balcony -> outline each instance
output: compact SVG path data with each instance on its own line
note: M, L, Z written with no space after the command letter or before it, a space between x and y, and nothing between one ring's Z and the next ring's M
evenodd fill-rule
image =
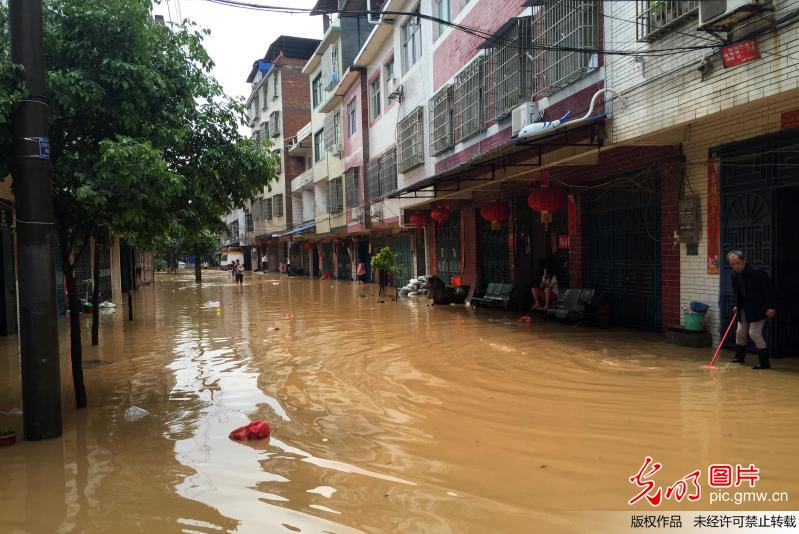
M310 168L305 171L291 180L291 191L295 192L299 191L303 189L313 189L313 168Z
M636 1L637 39L642 42L651 42L668 33L673 28L688 20L698 16L698 1L672 0L640 0Z
M290 156L297 157L306 157L311 155L312 141L311 130L311 123L309 122L298 131L296 135L286 140L285 143L287 149Z

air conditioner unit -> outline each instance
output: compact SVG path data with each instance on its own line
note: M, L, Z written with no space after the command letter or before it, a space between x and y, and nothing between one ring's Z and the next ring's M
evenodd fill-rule
M536 122L541 118L542 112L538 102L526 102L512 110L512 135L518 134L524 127Z
M367 18L369 23L376 24L380 23L381 15L378 13L382 10L386 0L368 0L367 5L367 9L368 13Z
M699 29L706 29L727 30L756 13L771 9L768 5L769 0L701 0L699 3Z

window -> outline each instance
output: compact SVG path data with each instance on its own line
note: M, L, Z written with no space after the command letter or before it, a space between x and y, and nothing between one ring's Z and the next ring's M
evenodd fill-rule
M485 121L491 121L501 119L522 103L529 100L532 94L533 74L533 64L526 48L531 41L532 21L530 17L516 18L514 25L500 37L502 44L491 49L486 58L484 79L485 103Z
M316 108L321 104L322 100L322 78L320 73L313 79L312 86L312 93L313 107Z
M279 84L278 70L273 72L272 81L272 98L276 100L279 96L278 88Z
M424 163L424 154L423 109L420 105L399 122L398 127L398 172L403 173L419 165Z
M401 30L402 46L403 72L407 73L421 57L422 53L422 44L420 27L419 8L417 7L412 16L406 21Z
M273 217L273 207L272 198L264 198L263 200L264 218L270 221Z
M392 148L380 156L372 159L368 162L366 176L365 193L368 200L373 201L381 198L397 189L397 180L396 149Z
M327 184L327 214L338 214L343 212L343 189L342 176L329 181Z
M369 92L370 96L370 121L375 119L381 114L381 97L380 76L378 75L370 84L370 88Z
M324 149L338 157L343 157L343 150L341 120L341 113L339 109L337 111L329 113L325 116L323 131L325 132L324 141Z
M252 102L253 116L257 116L260 105L260 90L254 93Z
M254 228L253 217L251 213L245 213L245 224L246 232L250 233L254 231Z
M283 194L278 194L273 197L273 209L274 217L282 217L284 213L283 206Z
M270 115L269 125L270 129L270 133L272 138L278 137L281 135L280 120L280 111L273 111Z
M535 15L532 44L532 64L534 68L534 91L536 95L546 95L577 80L596 63L598 35L598 2L591 0L559 0L555 2L549 2Z
M318 162L324 159L325 148L324 139L324 129L320 129L317 133L314 134L314 162Z
M348 137L351 137L357 130L357 121L356 102L356 98L353 98L347 106L348 133Z
M281 150L279 149L275 149L271 151L273 156L274 156L276 164L276 169L275 169L277 174L281 174L282 173Z
M431 155L436 155L453 146L452 112L453 106L453 90L450 84L437 92L429 102L430 136L430 143Z
M267 99L267 91L268 85L264 84L262 88L263 95L262 96L262 110L266 111L268 106Z
M339 83L339 51L338 44L332 44L326 48L323 54L321 71L322 77L322 87L327 90L333 89Z
M359 167L354 167L345 171L345 181L346 203L346 208L351 208L360 204L359 177Z
M480 132L484 128L483 113L483 93L481 83L484 57L477 57L455 77L453 88L453 120L454 142L459 143Z
M667 34L673 27L698 16L698 1L674 0L636 0L637 37L638 41L652 42L661 36Z
M433 0L433 13L436 18L449 22L451 19L451 11L450 0ZM446 28L446 26L440 23L434 23L433 30L433 40L435 41L443 33Z
M254 132L254 141L255 139L257 145L260 145L261 143L261 139L262 131L259 129Z
M269 123L270 122L266 121L261 123L261 137L263 140L267 140L270 138L269 129Z
M385 109L390 105L390 94L394 91L395 87L394 72L394 58L392 57L384 66L383 71L385 72L383 73L385 88L384 92L385 94Z

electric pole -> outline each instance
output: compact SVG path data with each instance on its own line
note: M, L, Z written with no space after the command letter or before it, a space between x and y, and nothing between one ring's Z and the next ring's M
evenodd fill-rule
M24 83L28 94L15 108L12 117L14 140L13 183L16 205L16 230L18 249L19 318L20 322L19 334L21 355L24 433L27 440L39 440L60 437L62 433L61 392L54 253L55 229L51 191L51 166L49 158L48 117L44 60L42 6L41 0L9 0L11 61L22 66L17 78Z

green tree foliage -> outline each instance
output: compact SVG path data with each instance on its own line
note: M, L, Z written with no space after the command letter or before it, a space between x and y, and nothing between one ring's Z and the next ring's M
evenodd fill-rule
M49 130L53 176L53 202L70 303L72 368L78 408L87 405L82 379L80 328L77 313L81 308L73 270L91 237L101 240L114 233L139 246L152 246L162 234L180 228L181 241L202 240L220 224L220 216L256 195L275 178L274 157L237 132L245 116L242 103L224 96L221 86L209 75L213 64L201 42L208 33L189 22L169 28L151 18L151 0L44 0L45 48L49 90ZM0 118L5 117L22 90L14 84L14 68L8 61L8 41L4 24L0 26ZM7 154L11 137L8 123L0 122L0 154ZM0 22L7 19L6 5L0 0Z

